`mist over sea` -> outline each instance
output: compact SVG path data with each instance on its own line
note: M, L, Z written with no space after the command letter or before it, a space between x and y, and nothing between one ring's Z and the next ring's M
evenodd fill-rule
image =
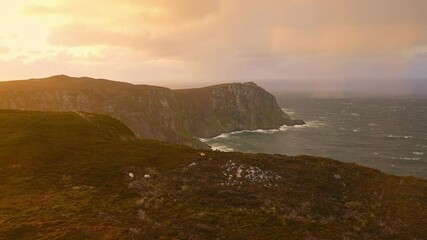
M310 155L327 157L346 162L352 162L381 170L385 172L403 176L411 175L427 179L427 99L417 98L393 99L353 98L349 99L286 97L279 95L276 97L280 106L293 118L304 119L308 125L293 127L283 127L277 130L269 130L245 131L228 134L223 134L217 137L203 140L215 149L225 151L259 152L276 154L297 155Z

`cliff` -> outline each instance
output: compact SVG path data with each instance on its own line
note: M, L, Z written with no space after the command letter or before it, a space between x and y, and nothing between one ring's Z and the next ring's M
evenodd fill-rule
M199 142L194 138L205 137L213 137L221 133L247 129L267 129L278 128L284 124L295 125L294 121L281 111L272 95L253 83L237 83L220 85L197 89L173 90L167 88L143 85L136 85L100 79L84 78L74 78L62 75L43 79L4 82L0 82L0 108L5 109L35 110L48 111L81 111L105 114L115 117L123 122L140 138L153 139L196 146Z
M81 112L39 112L0 110L0 239L427 239L427 181L410 177L398 177L360 166L317 157L215 152L155 141L137 139L126 126L117 120L107 116Z
M214 86L197 89L178 90L174 91L179 103L183 111L187 116L184 128L198 137L213 137L225 132L229 132L243 130L270 129L278 128L284 125L295 125L294 121L285 113L277 105L275 97L254 83L239 83L218 85Z

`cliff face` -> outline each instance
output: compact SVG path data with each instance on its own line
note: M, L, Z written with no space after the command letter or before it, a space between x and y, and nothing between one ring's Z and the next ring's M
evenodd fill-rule
M166 88L142 85L135 85L99 79L83 78L73 78L61 75L48 78L22 81L0 82L0 108L5 109L37 110L44 111L84 111L111 115L125 123L138 137L191 145L195 144L194 137L213 137L221 133L246 129L268 129L277 128L285 124L293 125L294 121L281 111L272 95L253 83L242 84L238 83L220 85L197 89L173 90Z
M201 137L211 137L216 136L222 133L241 130L270 129L277 128L283 125L294 125L294 121L290 119L288 115L281 111L275 99L275 97L254 83L237 83L233 84L225 84L198 89L180 90L174 92L183 110L187 115L185 128L196 136Z

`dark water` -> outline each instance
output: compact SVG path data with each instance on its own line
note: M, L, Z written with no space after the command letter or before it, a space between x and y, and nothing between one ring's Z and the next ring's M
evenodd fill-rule
M308 124L302 127L284 127L279 131L256 131L225 134L213 139L206 139L207 143L219 150L232 151L274 153L293 155L299 155L303 154L328 157L346 162L353 162L397 175L411 175L427 179L427 99L321 99L299 98L283 98L278 95L277 99L281 107L294 118L304 119Z

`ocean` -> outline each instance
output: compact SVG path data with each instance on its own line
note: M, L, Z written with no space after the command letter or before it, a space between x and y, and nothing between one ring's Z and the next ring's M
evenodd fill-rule
M294 156L299 155L309 155L326 157L346 162L351 162L381 170L387 173L404 176L414 176L427 179L427 99L416 98L412 99L389 99L355 98L350 99L286 97L277 94L277 100L282 109L293 118L306 120L307 124L303 126L289 127L284 126L275 130L266 130L244 131L222 134L216 137L202 140L216 150L225 151L236 151L240 152L282 154Z

